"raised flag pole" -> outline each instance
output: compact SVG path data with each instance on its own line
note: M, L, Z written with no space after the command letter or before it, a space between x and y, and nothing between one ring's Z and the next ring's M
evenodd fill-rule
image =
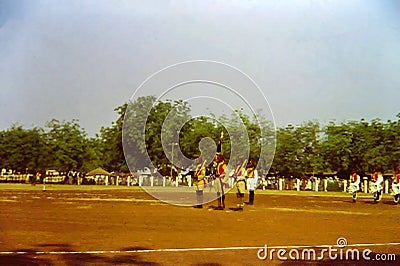
M223 131L221 131L219 141L217 147L217 153L222 153L222 149L223 135L224 137Z
M224 201L225 194L224 191L224 185L222 181L221 176L218 176L217 178L220 183L221 191L221 199L222 207L225 208ZM222 147L223 135L223 131L221 131L220 136L219 142L217 148L217 153L221 153L222 155ZM218 168L218 163L217 166Z

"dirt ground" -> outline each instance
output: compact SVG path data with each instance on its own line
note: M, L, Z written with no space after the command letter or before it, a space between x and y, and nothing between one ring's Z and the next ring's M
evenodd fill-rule
M391 198L386 197L379 204L374 204L370 195L361 196L356 203L352 203L350 196L344 193L328 193L320 192L316 194L304 192L291 193L275 191L256 191L255 206L246 206L243 212L231 211L229 207L235 207L235 194L227 194L227 207L223 212L207 208L216 202L205 205L203 209L168 205L153 198L138 188L122 189L74 189L68 186L57 188L48 187L44 193L39 187L33 189L26 184L12 189L0 185L0 265L263 265L276 264L289 265L293 264L312 265L362 265L377 264L377 261L357 261L331 260L325 256L323 260L313 261L279 260L276 256L272 259L260 260L257 256L260 247L265 245L269 247L306 246L335 245L339 237L345 237L349 246L356 244L375 244L370 246L359 246L360 250L368 248L372 251L370 258L379 253L397 255L390 261L381 262L381 265L400 265L400 232L400 206L394 205Z

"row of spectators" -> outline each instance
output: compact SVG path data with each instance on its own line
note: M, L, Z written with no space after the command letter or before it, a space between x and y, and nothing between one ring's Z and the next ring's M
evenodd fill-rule
M114 175L116 174L104 175L86 176L82 173L76 172L61 173L54 170L49 170L44 174L39 173L33 174L23 174L10 170L2 169L0 176L0 182L15 183L48 183L90 185L110 185L133 186L137 185L146 186L192 186L191 176L166 177L165 179L158 177L152 177L146 173L145 175L138 173L133 175L125 174ZM282 175L270 173L259 178L258 189L302 190L335 191L344 191L350 176L345 173L337 172L335 173L319 173L321 174L308 173L301 175L289 175L291 174ZM394 174L388 173L383 175L390 186ZM370 174L363 173L359 175L365 180L370 180ZM235 184L233 178L229 183L229 188Z

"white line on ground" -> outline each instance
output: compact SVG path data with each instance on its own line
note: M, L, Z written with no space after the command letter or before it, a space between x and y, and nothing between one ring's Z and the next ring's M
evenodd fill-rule
M85 254L105 254L128 253L144 253L167 252L177 252L200 251L215 251L238 250L253 250L264 249L265 246L260 247L252 246L247 247L226 247L192 248L176 248L154 249L148 249L126 250L115 250L93 251L0 251L0 255L22 255L26 254L43 255L62 255ZM335 247L335 245L314 245L316 246L308 245L294 245L292 246L268 246L269 249L295 249L318 248L322 248ZM362 247L385 246L395 246L400 245L400 243L395 242L393 243L372 243L350 244L344 247Z
M275 207L268 207L263 209L271 210L289 212L298 212L317 213L321 213L338 214L357 215L370 215L373 213L369 213L350 211L330 210L307 209L297 208L276 207Z

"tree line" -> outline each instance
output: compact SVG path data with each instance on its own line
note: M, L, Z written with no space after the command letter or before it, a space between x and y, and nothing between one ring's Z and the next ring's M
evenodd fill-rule
M392 120L384 122L379 119L341 122L337 123L333 121L323 126L317 121L309 121L299 125L289 125L275 129L272 122L260 116L251 117L237 110L229 115L191 117L188 103L181 100L158 100L153 96L144 96L115 108L119 118L108 127L102 127L94 137L90 137L80 125L78 120L64 121L52 120L46 123L44 127L25 128L20 125L14 125L7 129L0 131L0 168L12 169L21 173L32 173L53 169L63 172L74 171L87 172L97 167L102 167L108 171L127 172L148 167L151 163L164 175L168 175L171 168L170 158L176 158L174 164L186 168L188 163L179 156L179 150L165 144L177 141L181 151L187 158L195 159L201 154L201 145L212 146L211 142L199 142L206 137L218 142L223 131L225 137L221 140L222 151L228 159L236 160L234 153L230 159L230 152L235 150L235 146L248 147L249 157L255 159L264 170L270 167L270 171L284 175L301 175L307 172L345 172L355 168L362 172L370 172L377 166L383 171L393 171L400 166L400 113ZM260 157L260 152L263 147L267 149L266 156ZM129 150L125 159L124 149ZM274 146L276 155L272 159ZM163 131L164 140L160 139ZM172 118L167 116L173 112Z

